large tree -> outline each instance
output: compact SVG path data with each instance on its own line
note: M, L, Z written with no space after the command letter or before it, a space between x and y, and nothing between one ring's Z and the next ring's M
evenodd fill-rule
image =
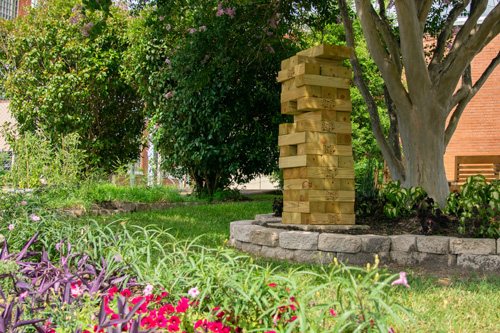
M111 173L118 165L135 160L139 155L140 141L144 124L143 105L135 87L128 83L124 73L124 60L122 56L129 46L126 34L130 19L128 12L115 6L109 8L111 16L98 12L83 12L82 1L74 0L43 0L24 17L12 21L0 20L0 60L4 65L0 77L7 98L11 100L9 108L18 125L19 132L41 132L54 143L58 143L65 134L78 133L81 141L80 147L87 155L87 166Z
M390 170L393 179L401 180L405 186L420 186L443 206L449 191L445 172L443 156L464 109L500 62L500 51L475 83L471 80L471 62L478 53L500 33L500 4L498 4L479 22L488 5L488 0L410 0L384 1L354 0L357 17L361 23L368 48L385 82L387 106L393 120L389 140L384 136L373 97L369 94L358 59L355 54L351 60L354 73L354 82L361 92L370 112L372 128ZM350 9L346 0L339 0L348 46L355 45ZM456 26L457 19L463 14L468 16L462 26ZM427 51L428 37L436 37L431 49ZM397 139L399 133L402 146L403 156ZM394 5L395 11L387 10ZM395 22L390 18L395 16Z

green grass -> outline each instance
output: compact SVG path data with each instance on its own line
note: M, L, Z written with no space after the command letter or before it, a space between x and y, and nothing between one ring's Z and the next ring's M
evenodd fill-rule
M500 332L500 314L496 311L500 306L500 277L475 274L464 276L449 274L451 282L448 287L437 283L438 277L431 274L423 275L417 270L406 270L411 288L397 287L397 292L395 296L400 304L414 311L418 325L423 332ZM171 210L135 213L109 217L100 217L96 219L106 223L120 219L125 223L143 226L150 225L166 228L180 240L190 241L200 236L198 244L211 247L222 244L229 236L229 223L233 221L251 219L257 214L270 213L272 209L272 201L273 195L266 200L260 201L240 202L198 206L178 207ZM257 259L260 263L269 264L285 271L290 267L304 266L293 263L286 263L264 259ZM307 269L319 272L320 267L313 265L304 265Z

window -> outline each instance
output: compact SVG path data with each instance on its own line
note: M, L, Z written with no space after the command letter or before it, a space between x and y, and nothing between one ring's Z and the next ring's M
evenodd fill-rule
M19 0L1 0L0 3L0 18L2 18L10 20L14 19L17 15L18 14Z

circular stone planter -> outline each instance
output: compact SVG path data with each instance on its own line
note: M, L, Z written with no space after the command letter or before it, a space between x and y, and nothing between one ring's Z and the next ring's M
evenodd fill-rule
M430 269L450 269L495 271L500 273L500 240L447 237L442 236L400 235L393 236L336 234L334 230L365 226L311 226L285 225L281 223L281 218L275 217L271 214L256 215L255 220L249 220L237 221L230 223L230 235L229 244L234 247L245 252L269 258L307 263L320 263L327 264L333 262L334 258L351 265L363 266L369 263L373 263L377 254L381 265L418 266Z

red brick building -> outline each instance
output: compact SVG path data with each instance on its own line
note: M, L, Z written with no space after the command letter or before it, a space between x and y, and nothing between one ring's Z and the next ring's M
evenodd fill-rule
M456 130L448 146L444 158L447 177L450 182L454 177L454 170L455 156L460 155L500 155L500 67L497 67L480 90L468 104L462 115ZM479 54L477 55L471 65L473 83L477 80L491 62L491 60L497 56L500 49L500 34Z

